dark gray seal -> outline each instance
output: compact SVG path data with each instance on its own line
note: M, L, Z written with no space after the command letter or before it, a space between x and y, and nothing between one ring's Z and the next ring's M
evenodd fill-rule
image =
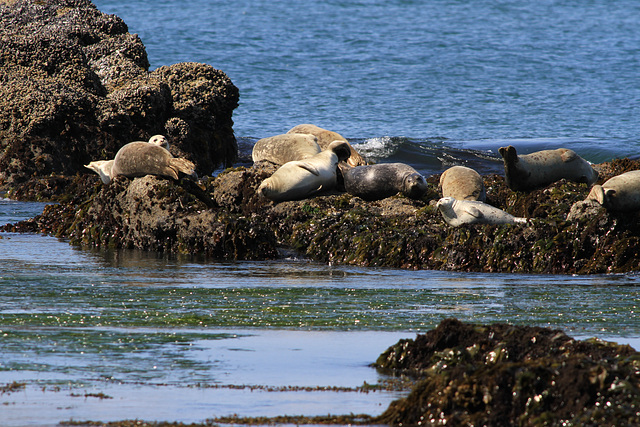
M380 200L401 193L407 197L414 199L420 199L427 193L427 183L423 176L410 166L402 163L383 163L381 164L359 166L350 168L346 167L341 168L344 181L344 187L347 192L368 201Z

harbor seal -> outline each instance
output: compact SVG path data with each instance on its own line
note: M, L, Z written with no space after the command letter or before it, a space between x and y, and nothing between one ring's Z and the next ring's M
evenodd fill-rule
M322 151L315 135L299 133L297 134L283 134L260 139L255 144L252 151L252 158L254 162L265 160L269 161L277 165L282 165L290 161L299 160L314 156Z
M190 176L196 178L195 166L191 161L180 158L175 158L163 147L149 143L136 141L124 145L117 153L113 161L111 172L112 179L119 175L122 175L130 178L151 175L167 176L177 180L180 172Z
M337 166L340 161L344 161L350 154L348 145L343 141L335 141L325 150L307 159L288 162L283 165L270 177L264 180L257 190L259 194L276 202L291 200L297 200L309 197L321 192L331 190L336 186L337 178Z
M516 150L513 146L499 148L499 152L503 158L507 185L514 191L527 191L546 186L561 179L565 179L576 182L591 185L597 181L598 174L589 163L578 155L572 150L564 148L553 150L545 150L518 156Z
M479 201L457 200L452 197L443 197L436 204L446 222L450 225L456 227L465 224L490 224L495 225L504 224L527 223L528 219L514 216L500 209Z
M453 166L442 173L439 182L440 189L443 197L452 197L458 200L486 201L486 192L483 180L479 173L473 169L463 166Z
M100 160L96 161L91 161L88 165L84 165L84 166L98 174L103 184L109 184L112 179L112 169L114 160ZM136 141L134 142L148 143L152 145L161 147L167 150L169 149L169 143L165 136L161 135L154 135L147 142L141 141Z
M341 167L345 190L349 193L368 201L380 200L401 193L410 198L415 199L420 199L427 193L427 183L423 176L412 167L402 163L383 163L379 164L353 167Z
M357 151L353 148L343 136L336 132L321 128L312 124L300 124L291 129L286 133L291 134L300 133L313 135L317 137L317 141L322 150L327 149L330 143L337 140L347 142L351 153L349 157L346 161L350 166L357 166L366 165L366 162Z
M149 139L148 143L162 147L166 149L167 150L169 150L170 146L168 141L165 136L161 135L154 135Z
M97 161L93 161L84 166L93 171L99 175L102 182L105 185L110 183L112 178L112 172L113 160L99 160Z
M612 177L601 185L594 185L585 200L594 200L607 209L611 211L620 211L627 212L640 210L640 170L631 171Z

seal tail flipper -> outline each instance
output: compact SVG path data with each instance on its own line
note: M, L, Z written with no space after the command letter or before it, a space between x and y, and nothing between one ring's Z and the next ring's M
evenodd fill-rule
M197 179L197 175L195 171L195 167L194 163L186 159L180 158L172 158L170 161L170 168L175 174L174 179L178 180L178 173L180 172Z
M521 223L525 224L529 223L529 219L528 218L518 217L514 217L514 223Z

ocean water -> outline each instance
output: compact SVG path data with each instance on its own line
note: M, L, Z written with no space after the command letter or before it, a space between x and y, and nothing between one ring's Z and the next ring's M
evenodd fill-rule
M233 414L253 416L380 413L404 391L362 392L362 385L384 383L387 379L368 366L382 351L400 339L431 328L448 316L475 322L504 322L560 328L577 338L596 337L630 344L640 350L640 277L636 274L585 276L510 275L397 270L323 265L296 258L274 262L216 262L137 251L99 251L74 247L62 240L35 234L0 233L0 388L15 381L25 386L0 395L3 426L54 425L63 420L111 420L134 419L192 422ZM240 90L240 105L234 113L234 129L240 144L241 163L246 163L253 143L260 138L281 133L300 123L313 123L343 134L371 161L405 161L425 174L437 173L453 164L467 164L484 173L501 173L497 147L512 144L521 152L565 146L593 162L638 154L640 90L637 74L640 51L640 4L633 1L486 1L431 0L276 2L242 0L234 2L195 0L190 2L97 0L99 10L120 15L145 44L152 68L184 61L206 62L226 72ZM0 225L32 217L42 211L43 205L0 199Z

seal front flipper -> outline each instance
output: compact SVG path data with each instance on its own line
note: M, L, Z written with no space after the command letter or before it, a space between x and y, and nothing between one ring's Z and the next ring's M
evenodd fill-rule
M568 149L564 149L560 156L563 162L567 163L572 161L578 158L578 156L575 152L575 151Z
M484 214L477 208L474 206L468 206L464 207L465 212L474 217L480 219L480 218L484 218Z
M307 162L304 162L300 161L295 164L303 169L304 169L317 176L321 175L317 168L313 165Z

